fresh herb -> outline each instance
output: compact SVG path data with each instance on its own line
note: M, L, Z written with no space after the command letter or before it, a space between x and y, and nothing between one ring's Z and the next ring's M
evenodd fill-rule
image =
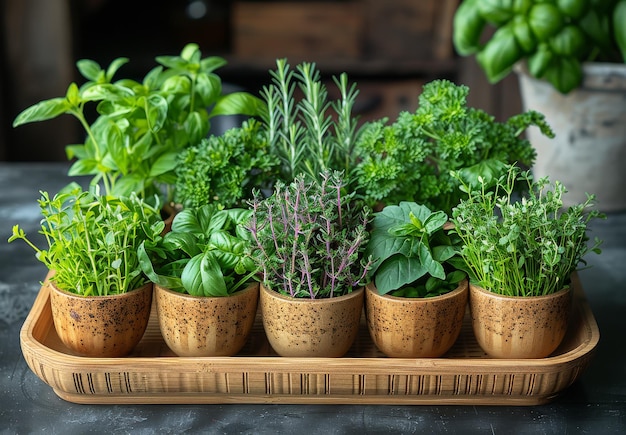
M455 289L466 276L464 272L457 269L452 260L460 248L460 239L454 236L450 236L444 228L448 221L448 216L442 211L433 212L426 207L413 202L400 202L400 205L388 205L382 211L375 213L371 233L365 254L375 260L368 274L373 277L378 293L407 297L429 297L444 294Z
M520 137L526 128L533 125L539 127L543 134L552 137L553 133L541 114L531 111L514 116L504 123L496 122L493 117L478 109L467 107L466 100L469 90L468 86L454 84L446 80L436 80L426 84L419 98L419 106L415 113L401 112L393 125L386 125L386 120L375 121L367 124L359 136L355 150L357 164L350 176L350 188L357 191L370 207L409 201L424 205L433 210L441 210L448 214L464 194L459 189L459 182L449 174L451 170L462 171L466 179L476 182L480 176L485 181L495 181L505 170L507 164L517 163L530 167L534 161L535 152L529 141Z
M276 183L273 195L261 200L258 193L251 203L252 215L247 227L254 241L251 255L261 270L263 283L273 290L286 295L303 298L329 298L349 293L363 282L371 263L362 257L368 238L367 225L370 210L354 208L352 203L353 193L346 193L342 174L338 171L321 173L321 180L310 180L300 173L289 186L281 181Z
M197 144L182 151L178 157L176 169L175 200L184 207L196 208L209 203L214 203L220 208L229 208L240 206L244 200L251 199L253 188L264 188L262 184L276 175L278 163L275 157L269 151L267 136L259 121L252 119L243 122L240 127L233 128L218 136L213 135Z
M174 171L178 152L190 145L195 145L209 133L211 118L220 115L257 115L264 105L261 100L245 92L237 92L223 95L221 79L214 71L225 64L225 60L219 57L202 58L197 44L187 44L179 56L161 56L156 59L159 64L148 73L141 83L131 79L112 80L119 69L129 61L125 58L115 59L106 70L90 59L77 61L77 68L87 81L79 88L76 83L70 84L64 97L45 100L26 109L16 117L13 126L55 118L63 114L71 114L79 120L86 133L85 144L67 146L67 157L75 160L69 171L70 176L92 175L92 184L102 183L106 195L128 196L132 191L145 198L152 198L154 194L163 195L163 189L171 189L175 181ZM96 103L98 116L90 125L85 112L88 106ZM167 190L163 203L169 202L174 194Z
M273 83L263 88L261 94L267 106L267 110L262 116L264 124L268 132L271 150L281 161L281 179L288 183L301 173L316 179L321 172L336 170L347 172L352 162L350 160L356 136L356 117L351 113L358 93L355 84L348 86L348 79L345 73L333 79L339 90L341 98L330 102L327 90L314 63L302 63L292 70L285 59L278 59L276 71L270 71ZM301 91L303 98L297 99L295 95L296 90Z
M491 83L498 82L509 74L516 63L526 60L529 71L534 77L545 80L562 93L567 93L580 86L583 76L581 63L592 61L624 63L626 59L626 0L591 1L587 0L540 1L480 0L463 0L454 16L453 42L458 53L464 56L474 55ZM483 36L487 28L495 29L486 41Z
M38 249L27 237L23 229L15 225L9 243L20 238L36 251L36 258L56 273L52 279L59 289L85 296L121 294L140 287L148 281L147 277L142 273L137 256L137 248L143 242L157 239L165 226L157 207L150 206L133 193L128 197L117 197L103 196L84 191L74 183L50 199L48 192L42 192L39 204L43 218L40 233L45 236L48 246L47 250Z
M234 209L220 210L212 203L195 209L182 209L173 219L171 231L166 233L164 237L154 241L149 241L139 246L138 252L142 270L154 283L171 290L196 296L227 296L243 288L257 271L256 266L247 255L247 250L250 243L250 236L244 226L252 211L245 209Z
M516 296L530 296L551 294L568 286L570 276L581 263L586 264L583 257L590 251L599 254L601 241L596 238L592 246L588 246L588 223L594 218L605 218L604 214L592 209L595 197L589 194L586 201L563 210L563 196L567 191L558 180L552 186L547 177L534 181L529 171L523 171L511 165L505 174L499 178L494 190L489 190L484 183L477 190L464 180L461 174L455 174L467 196L453 211L454 230L463 240L461 254L466 263L473 282L490 291L501 294ZM514 186L518 181L527 184L527 194L518 199L514 194Z

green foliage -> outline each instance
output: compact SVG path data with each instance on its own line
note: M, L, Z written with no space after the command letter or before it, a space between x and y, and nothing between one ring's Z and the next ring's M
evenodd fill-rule
M249 234L243 226L251 214L251 210L239 209L218 210L214 204L208 204L196 209L184 209L174 216L171 230L159 239L147 241L139 246L138 253L142 270L154 283L171 290L196 296L227 296L243 288L250 280L257 270L254 264L246 254L250 241Z
M581 63L589 61L615 62L626 63L626 0L564 0L552 1L530 0L519 1L503 0L464 0L459 6L454 17L453 40L457 52L463 56L474 55L491 83L495 83L507 76L518 61L526 60L529 71L534 77L548 81L556 89L565 94L581 85L583 76ZM496 30L485 42L483 34L488 27Z
M468 86L456 85L446 80L436 80L426 84L419 98L419 106L415 113L402 112L393 124L387 126L385 120L368 123L359 136L354 152L356 165L351 175L351 188L357 191L371 208L379 204L396 204L402 201L412 201L426 206L432 210L441 210L449 214L462 196L458 181L449 174L451 170L461 171L470 179L496 180L504 170L505 165L516 163L530 167L535 160L535 152L528 140L519 137L525 129L533 125L539 127L544 134L553 137L553 133L541 114L531 111L514 116L504 123L496 122L493 117L481 110L467 107L466 100L469 90Z
M260 122L250 118L239 127L230 129L220 136L212 136L182 151L178 156L176 168L175 201L185 207L196 208L209 203L214 203L220 208L229 208L240 206L243 200L251 198L253 189L274 178L277 171L278 162L275 156L270 154L267 136Z
M365 255L373 258L374 262L368 274L373 278L379 294L391 294L395 296L416 297L429 297L443 294L455 289L466 276L463 271L457 270L452 259L460 249L460 238L449 236L444 227L448 221L448 217L443 211L433 212L426 207L413 202L400 202L400 205L389 205L374 215L373 224Z
M353 193L346 193L341 172L323 172L320 179L312 180L301 174L288 185L281 181L276 182L273 195L261 200L257 194L251 203L252 215L247 227L251 234L254 243L250 254L262 272L263 283L276 292L298 298L330 298L350 293L365 277L370 264L362 257L368 237L367 228L369 209L354 208L352 201Z
M150 242L157 239L165 226L157 207L150 206L133 193L128 197L103 196L84 191L78 185L73 184L50 199L48 192L43 192L39 204L43 218L40 233L45 236L48 246L48 250L41 250L30 241L23 230L17 224L13 228L13 233L8 242L21 239L36 251L36 258L56 273L52 279L60 289L85 296L121 294L142 286L149 281L141 270L137 254L137 247L145 241Z
M316 179L321 172L332 170L338 170L347 173L356 135L356 117L352 115L352 109L358 93L354 84L349 87L346 73L333 78L341 96L339 100L329 101L328 92L314 63L302 63L292 70L285 59L278 59L276 71L270 71L273 83L263 88L261 94L267 106L267 110L262 116L264 125L268 132L271 152L279 158L281 163L280 178L288 184L301 173ZM303 97L299 100L295 95L296 90L301 90Z
M79 120L86 133L85 144L66 146L67 158L75 160L69 171L70 176L93 175L92 184L102 183L105 193L120 196L128 196L132 191L145 198L152 198L154 194L162 195L163 188L169 189L175 182L174 171L178 152L206 137L210 127L210 121L214 116L235 114L256 115L262 111L263 101L242 91L223 95L221 79L214 71L226 63L224 59L217 57L202 58L197 44L187 44L179 56L161 56L156 59L158 63L140 82L130 79L113 80L116 73L129 59L116 58L106 70L90 59L77 61L77 68L87 80L80 88L74 83L70 84L64 98L55 98L39 102L20 113L13 122L14 127L27 123L47 120L65 114L71 114ZM91 104L96 104L98 116L91 125L87 119L86 108ZM171 200L172 192L165 192L165 203Z
M462 254L473 282L490 291L501 294L515 296L531 296L551 294L568 286L570 276L581 263L585 265L584 256L591 251L599 254L601 241L596 238L594 245L588 246L587 226L590 220L605 217L602 213L592 209L595 196L589 195L586 201L563 210L562 196L568 192L558 180L551 186L547 177L534 181L529 173L511 165L505 174L498 179L495 190L488 190L485 184L475 188L466 183L460 174L454 174L463 184L463 189L468 195L453 211L454 230L463 240ZM518 199L513 194L514 186L518 181L528 185L527 194Z

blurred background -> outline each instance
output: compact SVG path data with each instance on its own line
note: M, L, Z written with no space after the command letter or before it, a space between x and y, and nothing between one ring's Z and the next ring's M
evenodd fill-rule
M329 94L335 91L331 76L346 72L360 91L355 110L363 121L388 117L393 121L401 110L415 110L423 84L436 78L444 78L470 86L469 105L488 111L500 121L521 111L516 77L510 77L496 85L489 85L473 59L457 57L452 46L452 19L459 0L336 0L332 1L120 0L0 0L0 161L66 161L65 145L82 142L81 130L77 120L67 114L53 120L13 128L11 124L21 110L44 99L64 96L71 81L84 82L75 67L77 59L93 59L105 68L116 57L126 57L131 60L117 74L139 80L156 64L154 58L160 55L178 55L186 43L195 42L200 46L204 57L214 55L225 57L229 64L217 71L225 86L256 93L270 81L269 70L274 69L276 58L286 57L292 66L303 61L315 62L328 84Z

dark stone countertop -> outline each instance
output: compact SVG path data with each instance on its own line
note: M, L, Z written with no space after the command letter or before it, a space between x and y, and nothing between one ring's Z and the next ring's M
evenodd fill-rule
M35 236L40 220L38 207L39 189L53 193L68 183L67 164L26 164L0 163L0 434L50 433L55 434L114 433L152 434L209 433L269 434L302 432L309 434L441 433L536 434L626 433L626 313L626 213L613 213L604 221L594 223L592 235L605 239L602 255L588 256L590 268L580 272L582 283L600 329L600 342L590 366L576 383L549 404L536 406L454 406L328 405L234 404L212 405L79 405L62 400L28 368L20 350L19 332L46 274L46 268L34 258L33 251L23 243L6 244L13 225L18 223Z

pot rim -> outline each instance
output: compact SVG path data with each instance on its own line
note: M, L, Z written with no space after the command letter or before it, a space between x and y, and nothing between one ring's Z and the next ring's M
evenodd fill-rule
M317 303L318 304L324 304L332 302L336 302L345 301L353 298L357 298L366 291L364 286L357 287L349 293L343 295L330 298L300 298L288 296L275 291L262 283L260 283L260 290L266 294L274 298L285 301L288 301L292 303L305 304Z
M426 304L430 302L444 300L456 297L460 294L467 292L469 292L469 282L467 278L464 278L458 285L456 288L444 294L432 297L425 297L415 298L396 296L388 294L381 295L376 290L375 283L371 282L365 287L368 293L379 298L387 299L391 301L396 301L401 303L405 303L409 302L417 305L420 304Z
M146 282L145 284L139 287L130 290L124 293L117 294L101 295L95 295L85 296L81 295L61 289L52 281L49 281L49 285L52 291L54 291L67 297L78 299L84 301L93 299L101 301L105 299L120 299L133 297L135 295L139 292L146 291L146 288L150 288L151 291L154 284L150 281Z
M191 295L187 293L183 293L169 289L169 288L154 284L154 288L156 291L160 291L176 296L180 298L191 300L204 300L221 299L234 297L242 295L250 292L255 290L258 286L259 282L251 282L250 284L242 289L235 292L226 296L201 296Z
M470 292L473 290L481 293L486 294L496 299L509 300L522 300L526 301L531 300L535 301L545 299L552 299L570 293L572 289L570 284L568 287L564 287L556 292L549 294L545 295L527 296L518 296L504 295L496 293L477 285L470 283L469 286Z

